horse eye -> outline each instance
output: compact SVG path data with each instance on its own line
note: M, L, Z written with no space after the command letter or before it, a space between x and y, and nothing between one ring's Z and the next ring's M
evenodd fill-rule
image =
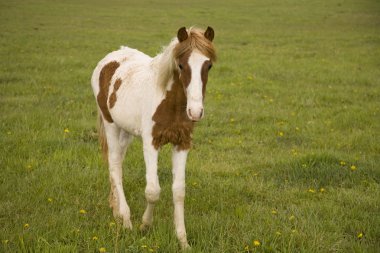
M182 70L183 68L182 64L179 64L179 69Z

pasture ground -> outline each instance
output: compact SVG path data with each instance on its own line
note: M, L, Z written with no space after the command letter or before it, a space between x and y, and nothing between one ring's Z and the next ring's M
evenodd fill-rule
M107 53L125 44L152 55L157 54L170 40L181 26L197 25L204 28L210 25L215 29L219 60L211 72L206 99L206 117L195 129L194 149L190 153L187 166L186 225L192 252L377 252L380 248L380 138L380 2L373 0L298 1L294 0L215 1L135 1L94 1L0 0L0 7L0 155L0 252L176 252L180 249L174 234L171 189L170 147L165 147L160 155L159 170L162 193L155 214L154 227L144 235L137 230L145 205L144 189L145 184L141 142L136 140L129 150L124 166L125 191L132 211L133 231L125 231L114 221L107 199L109 190L108 171L101 159L96 134L96 105L90 86L90 76L97 62Z

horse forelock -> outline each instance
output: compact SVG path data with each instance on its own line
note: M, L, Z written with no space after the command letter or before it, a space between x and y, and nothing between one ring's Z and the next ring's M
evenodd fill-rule
M211 61L215 62L217 57L216 56L216 51L213 45L213 43L204 36L204 31L201 30L196 28L190 28L188 31L188 35L189 35L187 39L177 44L174 49L173 52L174 57L177 59L187 54L189 55L192 51L197 50L202 54L209 58Z

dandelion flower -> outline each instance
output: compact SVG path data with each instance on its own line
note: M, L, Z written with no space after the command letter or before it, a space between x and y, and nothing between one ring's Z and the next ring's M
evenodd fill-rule
M88 212L86 210L82 209L78 212L81 214L86 214Z
M24 229L27 229L31 226L27 223L25 224L24 225Z
M52 202L54 200L52 198L48 198L47 200L48 202Z
M71 131L67 128L65 128L64 131L64 133L69 133Z
M357 237L358 239L362 239L363 237L363 233L362 232L358 234Z
M320 192L322 193L325 192L325 188L320 188Z
M97 236L93 236L92 239L93 240L95 241L99 239L98 238Z
M145 245L142 245L141 248L147 248L149 246Z
M340 165L343 166L347 165L346 164L346 162L344 161L340 161Z
M316 191L315 189L310 188L308 191L308 192L313 193L317 192Z
M276 214L279 213L275 210L272 210L271 212L272 214Z
M290 221L295 219L295 216L293 215L292 214L289 218Z
M284 135L284 134L281 130L279 133L278 131L278 135L281 137L285 136Z
M99 247L99 252L104 253L106 252L106 248L102 247L100 249Z
M254 240L253 243L254 246L257 247L261 245L260 241L258 240Z
M358 168L354 165L351 165L350 169L353 171L354 171Z
M247 244L244 248L245 251L249 252L249 246Z
M235 120L236 119L232 118L230 120L231 123L235 122Z

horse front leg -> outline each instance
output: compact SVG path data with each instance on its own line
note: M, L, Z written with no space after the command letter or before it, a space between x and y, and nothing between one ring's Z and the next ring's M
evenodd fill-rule
M156 203L159 199L160 193L160 188L158 176L157 172L158 152L152 144L152 137L148 137L143 139L143 144L144 158L146 166L146 182L145 195L147 202L147 206L143 215L142 220L142 224L140 227L141 230L144 230L151 226L153 222L153 215L154 207Z
M174 220L176 233L177 237L180 242L182 250L190 247L187 241L187 237L186 232L184 218L184 210L185 188L185 167L187 158L188 150L183 150L179 151L177 147L173 147L172 162L173 183L172 187L174 207Z

